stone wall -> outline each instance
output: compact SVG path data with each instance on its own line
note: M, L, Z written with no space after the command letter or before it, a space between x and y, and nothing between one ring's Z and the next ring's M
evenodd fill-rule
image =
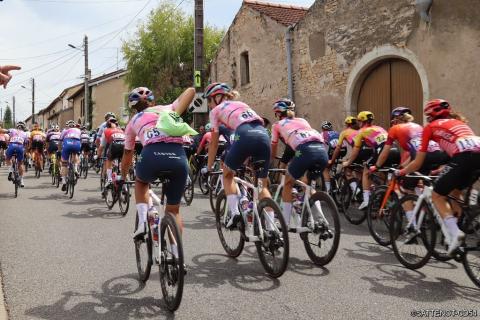
M122 119L126 98L129 92L128 87L124 80L124 75L123 77L111 79L91 87L91 91L93 103L92 110L92 128L97 128L104 120L104 115L108 112L114 112L117 116L118 119Z
M287 96L287 70L285 44L285 35L286 27L252 9L243 6L240 10L222 42L215 58L211 64L210 77L212 81L225 82L233 86L241 95L240 99L251 106L261 115L273 120L273 115L271 111L271 106L276 99ZM245 85L241 85L240 63L240 55L247 50L249 55L250 83Z

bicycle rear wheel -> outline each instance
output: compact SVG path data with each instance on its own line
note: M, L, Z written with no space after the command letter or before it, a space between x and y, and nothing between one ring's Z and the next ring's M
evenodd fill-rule
M14 175L14 180L15 198L17 198L18 194L18 190L20 182L20 178L18 173L19 172L15 171L13 177Z
M207 195L209 192L208 176L206 174L202 174L200 173L198 178L200 190L201 190L202 194Z
M391 215L398 204L399 200L395 191L391 191L384 207L380 210L380 208L388 190L387 186L379 186L372 194L368 208L367 215L367 222L370 234L377 243L383 246L387 246L391 244L390 233L390 229Z
M134 240L135 250L137 269L140 281L145 282L149 279L150 274L153 261L152 258L152 232L149 224L147 221L146 226L146 232L142 239L138 238ZM136 215L135 226L135 230L137 230L139 221L137 211Z
M424 211L424 216L421 227L419 228L411 226L407 228L408 220L403 206L405 202L410 201L415 205L418 200L418 196L414 195L405 195L399 202L392 215L390 234L392 242L392 248L397 259L406 267L413 270L423 267L429 260L434 250L436 238L436 223L432 211L426 202L422 201L419 211L413 219L416 227L420 214Z
M68 174L68 176L67 191L69 195L69 198L72 199L74 194L75 182L75 176L73 167L70 163Z
M105 198L105 202L107 206L107 207L110 211L113 207L115 203L115 193L114 189L113 184L108 184L110 185L105 186L104 191Z
M124 217L128 212L130 203L130 186L127 184L125 184L119 192L119 199L118 199L120 211Z
M88 163L88 158L84 157L83 159L82 170L83 178L86 179L88 175L89 166Z
M243 250L245 242L244 235L245 226L243 218L239 221L238 225L230 228L226 228L226 224L230 219L231 214L227 204L226 196L224 190L222 190L217 197L215 214L216 218L216 226L220 241L222 245L228 256L235 258L239 256Z
M476 215L470 222L468 227L470 232L466 234L464 249L464 253L462 261L465 270L468 276L476 286L480 287L480 216Z
M171 311L177 310L180 305L183 295L184 277L185 273L183 249L182 241L180 232L174 217L170 213L166 213L161 222L161 246L162 250L161 255L160 270L160 280L163 297L168 309Z
M361 183L357 178L352 178L344 184L342 193L343 197L341 198L342 206L342 210L347 220L354 225L358 225L362 223L366 218L366 211L358 209L359 205L363 202L363 196L361 187ZM353 182L356 186L353 191L352 188Z
M309 205L312 212L313 225L308 212L303 211L302 227L308 227L312 232L301 233L300 236L304 243L305 250L313 263L319 266L323 266L329 263L334 257L338 249L340 238L340 224L338 210L331 196L324 192L316 192L310 199ZM323 215L317 212L316 203L319 202Z
M185 201L188 206L191 205L192 202L194 197L194 187L191 175L189 174L187 179L187 183L185 187L183 196Z
M263 241L259 241L255 242L260 261L268 275L274 278L280 277L285 271L287 269L289 257L289 245L288 228L282 214L281 210L272 198L264 198L258 202L258 211L263 232ZM255 222L254 228L256 236L260 236L257 219ZM266 221L271 217L268 216L269 212L273 212L273 221ZM270 230L266 230L268 226L270 226Z

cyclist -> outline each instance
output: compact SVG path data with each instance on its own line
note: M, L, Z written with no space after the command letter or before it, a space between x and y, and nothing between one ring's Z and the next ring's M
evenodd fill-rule
M363 197L363 201L358 208L360 210L367 208L369 202L370 190L369 167L375 163L387 139L387 132L381 127L373 124L374 118L374 114L369 111L362 111L358 114L357 119L360 124L360 129L354 140L354 147L352 152L347 160L342 163L343 167L349 167L359 155L364 156L368 154L371 155L369 159L357 159L367 163L363 170L362 177ZM364 151L362 155L361 151L363 144L367 147L369 151Z
M322 130L322 133L324 140L328 147L328 156L330 160L333 155L334 151L338 144L340 135L337 131L333 130L333 126L331 122L327 121L324 121L321 126ZM331 179L328 167L326 167L323 173L325 184L326 191L329 192L331 188Z
M60 140L62 140L62 151L61 155L62 167L61 171L62 183L62 191L66 191L66 178L68 167L68 162L71 153L73 156L73 162L75 174L78 176L78 172L79 154L81 149L81 145L80 140L81 132L79 128L76 128L76 123L72 120L66 121L66 128L62 131L61 135Z
M32 164L32 159L30 150L31 146L31 133L25 125L24 132L25 132L27 137L24 142L24 150L25 148L24 155L24 160L28 166L30 168Z
M7 148L6 155L6 162L9 167L8 181L12 181L12 177L13 173L11 163L12 154L16 154L17 161L19 165L20 186L23 188L24 186L23 176L24 172L24 167L23 163L24 157L24 145L27 135L24 131L26 126L25 123L20 121L16 124L16 129L10 129L6 130L4 129L0 129L0 133L7 134L11 137Z
M5 152L7 148L9 141L10 138L8 134L6 133L0 133L0 156L2 156L2 159L5 155Z
M195 93L195 89L191 88L186 89L171 105L154 107L154 96L152 91L144 87L140 87L133 90L129 95L129 106L138 112L128 123L125 133L125 149L122 160L121 169L121 177L126 177L131 165L135 146L135 137L138 136L143 146L136 168L135 194L137 211L139 221L138 228L134 234L134 238L145 233L145 224L147 220L147 214L149 207L149 184L157 179L162 172L167 170L172 173L168 176L169 181L165 192L167 199L165 211L175 215L179 228L183 233L183 223L179 213L180 203L186 184L188 173L187 159L182 145L184 140L182 136L170 136L156 127L156 123L163 111L174 111L178 114L183 114L193 100ZM120 179L119 186L124 182ZM175 253L175 249L171 250Z
M58 125L55 125L50 131L47 135L46 140L48 144L47 152L50 158L54 153L58 152L60 141L61 133ZM50 163L50 169L52 166L52 163ZM59 160L57 157L57 161Z
M33 160L40 169L41 172L42 170L43 158L43 152L45 144L46 135L45 134L41 129L38 123L34 123L33 128L33 129L30 134L31 140L31 149L33 152Z
M90 148L90 135L88 131L87 130L86 126L82 125L80 129L81 129L80 142L81 140L81 151L83 155L84 158L88 160L89 154L91 149Z
M108 119L112 118L116 118L116 117L115 113L111 112L107 112L104 117L105 121L97 128L97 133L95 143L98 151L99 145L100 147L101 137L103 136L103 132L106 128ZM106 156L105 151L106 153L106 149L104 149L103 153L98 153L97 151L97 158L100 157L105 158ZM101 175L105 175L105 162L103 166L101 169Z
M311 127L309 123L304 119L295 117L294 109L294 103L288 99L280 99L274 103L273 110L278 121L272 127L272 136L271 140L272 150L272 155L276 154L278 143L280 139L295 151L295 156L288 166L285 177L285 184L282 193L282 212L286 223L289 224L292 210L292 189L296 179L300 179L309 169L316 168L322 170L327 166L328 158L325 142L322 135ZM299 225L297 220L294 227Z
M117 118L110 118L107 122L107 127L104 131L98 151L101 154L105 148L106 149L107 161L106 159L107 184L112 183L112 173L113 161L117 158L120 162L124 151L125 135L123 130L118 126Z
M428 102L425 106L424 111L428 124L424 127L421 144L415 159L406 167L395 173L398 175L404 175L420 169L427 157L429 142L432 140L438 143L441 149L445 151L451 158L442 171L436 181L432 195L432 200L439 213L443 219L446 225L452 240L448 247L448 253L451 254L462 242L465 235L458 227L455 212L462 212L456 208L452 208L447 198L449 194L461 199L461 190L467 187L470 182L474 172L480 169L480 137L475 135L471 128L465 122L466 120L461 116L453 111L449 102L442 99L435 99Z
M199 145L196 152L199 156L205 148L207 153L208 151L208 147L210 144L212 137L212 128L210 123L205 124L205 129L206 133L203 136ZM219 147L217 153L217 154L221 154L224 150L226 141L222 134L219 137Z
M235 132L235 138L225 158L223 174L225 191L227 198L227 203L232 215L226 226L228 228L236 226L241 216L238 208L239 200L237 186L234 180L235 171L241 167L247 158L252 157L254 161L259 160L266 161L259 175L262 189L259 195L260 199L266 197L271 197L267 187L268 185L268 172L270 157L270 139L266 129L263 126L263 120L256 112L243 102L234 100L238 97L238 93L232 90L231 87L224 83L212 83L206 87L204 95L208 102L208 106L211 110L210 115L210 122L213 130L208 155L207 170L211 171L216 157L219 143L219 130L221 123L229 129Z

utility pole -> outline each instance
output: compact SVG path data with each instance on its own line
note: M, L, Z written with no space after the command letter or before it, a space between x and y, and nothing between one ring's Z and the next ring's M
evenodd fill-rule
M16 128L15 107L15 96L13 96L12 99L12 104L13 114L12 121L13 119L12 123L13 121L13 127Z
M195 87L197 92L203 92L204 86L204 72L203 68L204 60L204 9L203 0L195 0L195 9L194 13L195 21L194 46L194 81ZM200 116L198 119L194 116L194 123L200 120Z
M3 107L0 107L0 121L4 122L3 121Z
M84 91L84 109L85 115L84 119L84 124L89 123L90 125L90 121L89 117L90 113L89 106L89 92L88 83L89 79L88 58L88 38L86 34L84 37L84 48L85 68Z
M34 78L30 79L32 80L32 125L35 121L35 82Z

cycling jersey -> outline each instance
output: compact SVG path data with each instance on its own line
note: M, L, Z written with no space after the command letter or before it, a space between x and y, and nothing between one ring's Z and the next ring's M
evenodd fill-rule
M46 141L49 142L53 142L58 143L58 140L59 142L61 136L61 132L57 131L51 131L47 134Z
M22 144L22 145L27 141L28 137L26 132L16 129L9 129L8 132L10 139L9 143L12 144Z
M71 139L80 140L81 133L80 129L76 128L67 128L62 131L60 138L60 140L64 140Z
M165 133L156 128L156 124L159 117L158 112L167 111L175 111L178 104L178 99L173 104L169 105L152 107L136 114L129 122L125 131L125 150L133 150L135 146L135 137L137 136L143 146L161 142L183 144L183 137L170 137Z
M225 125L228 129L235 130L242 124L257 121L263 125L263 119L252 109L246 104L242 102L238 101L225 101L211 110L210 115L210 121L213 131L218 132L221 124Z
M452 119L437 119L425 126L422 137L422 142L419 151L424 152L428 152L428 148L430 140L437 142L442 150L444 150L451 157L460 153L469 152L480 153L480 137L476 136L470 127L460 120Z
M294 119L285 118L275 123L272 127L272 143L278 143L279 138L281 137L283 141L295 150L298 146L307 142L315 141L319 142L324 143L324 140L322 136L318 131L314 130L306 120L301 118L292 118Z
M32 141L36 141L43 142L46 136L41 130L33 130L30 135Z
M125 140L125 134L122 129L118 128L107 128L104 132L103 137L102 135L101 145L104 146L108 144L109 145L113 143L123 143Z
M90 143L90 136L88 132L86 131L82 131L80 137L80 139L82 144L86 144Z
M387 132L382 127L374 125L370 125L372 126L367 126L360 129L357 134L354 138L354 146L359 148L362 147L362 144L364 141L366 146L371 148L376 149L383 146L387 139Z
M322 134L323 137L325 142L331 149L335 149L339 142L339 136L340 136L338 132L333 130L331 131L323 131Z
M200 143L199 148L202 149L205 145L209 145L211 141L212 136L212 132L208 132L204 134ZM220 143L224 143L226 142L225 138L221 135L219 137L219 141Z
M404 151L409 153L412 159L416 157L416 152L420 149L423 127L418 124L411 122L403 123L392 126L389 130L386 145L391 145L397 140L399 145ZM430 141L428 147L428 152L433 152L441 150L439 145L435 141Z

